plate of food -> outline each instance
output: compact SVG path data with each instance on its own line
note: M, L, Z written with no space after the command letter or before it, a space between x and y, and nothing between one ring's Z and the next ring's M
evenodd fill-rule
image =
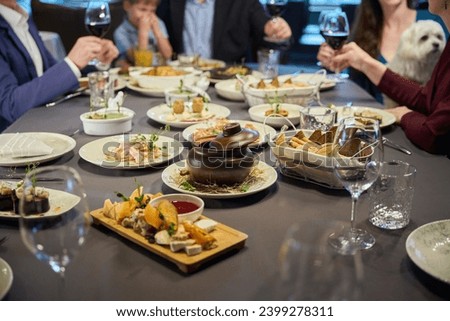
M220 105L198 100L198 104L193 100L192 102L176 101L170 106L166 104L162 104L151 108L147 111L147 116L154 121L167 125L179 128L185 128L194 124L212 120L225 118L229 116L231 112L227 107Z
M218 68L222 68L226 66L225 62L221 60L213 59L198 58L198 59L195 63L195 57L193 62L180 62L180 60L176 60L169 62L169 65L174 67L178 67L185 64L189 64L193 67L200 70L205 71L207 71Z
M111 169L135 169L151 167L167 162L179 155L183 150L182 144L170 137L156 134L125 134L101 138L88 143L81 147L79 151L80 157L86 161L98 166Z
M258 122L242 120L229 120L224 118L222 119L214 120L192 125L188 127L183 130L182 135L184 139L191 142L195 145L202 144L214 138L223 131L224 126L230 123L238 122L243 128L247 128L252 129L258 131L260 135L259 139L249 145L251 147L259 146L268 143L276 134L276 130L270 126L262 124Z
M8 133L0 134L0 166L25 166L32 163L42 163L50 161L62 156L74 149L76 145L76 141L72 138L66 135L56 133L44 132L25 132L21 133Z
M210 78L212 79L219 80L223 80L233 78L237 75L246 76L246 75L250 75L252 73L252 69L250 67L243 65L236 65L232 66L227 66L210 70Z
M248 111L251 119L255 121L267 124L274 127L279 128L285 125L289 127L295 126L299 124L300 120L300 111L303 107L299 105L294 104L280 103L275 103L271 104L264 104L258 105L251 107Z
M328 90L334 88L336 85L336 81L332 79L328 78L325 77L324 74L320 73L301 73L297 75L284 75L279 77L284 80L288 78L292 78L296 80L296 81L308 83L316 83L321 82L320 89L322 91Z
M359 117L372 118L380 121L380 127L383 128L394 124L396 120L394 115L382 109L378 108L358 106L346 107L348 106L336 106L330 108L335 108L337 111L337 115L338 121L345 117L350 117L354 116Z
M408 237L406 241L406 250L408 255L415 264L425 272L442 281L450 284L450 220L441 220L423 225L414 230Z
M276 181L278 176L276 170L261 160L254 167L246 179L241 183L231 186L208 185L197 183L190 178L187 165L185 160L173 164L166 168L162 174L162 180L167 186L176 191L197 196L201 198L224 199L244 197L257 193L266 189L273 185Z
M13 273L11 268L7 262L1 258L0 259L0 300L1 300L5 297L9 290L12 284L13 280Z
M170 194L164 195L160 193L154 194L143 193L143 187L139 186L136 190L132 192L128 200L115 201L108 199L104 201L104 206L90 213L94 219L94 223L101 224L125 238L153 253L177 265L180 270L185 273L194 272L205 263L232 250L238 250L244 247L247 235L213 220L209 219L203 215L204 201L195 196L186 194ZM197 208L192 212L184 212L189 208ZM189 215L197 211L197 215Z
M32 218L51 217L60 215L66 212L73 207L79 202L79 197L72 194L57 190L49 189L45 189L44 194L45 197L40 197L38 201L35 202L36 205L30 203L29 208L33 208L33 213L26 216ZM20 195L21 188L17 186L18 182L8 181L0 181L0 188L2 192L0 196L0 218L17 219L20 217L19 208L19 199L16 195ZM40 194L39 185L36 188L37 194ZM40 211L35 209L43 209Z
M242 92L242 85L240 81L236 79L230 79L226 80L222 80L217 82L214 86L218 95L226 99L234 101L242 101L246 100Z
M114 81L114 91L122 90L123 89L127 86L127 80L122 77L117 77ZM84 91L82 92L85 94L90 94L88 77L83 77L79 79L80 88L88 88Z

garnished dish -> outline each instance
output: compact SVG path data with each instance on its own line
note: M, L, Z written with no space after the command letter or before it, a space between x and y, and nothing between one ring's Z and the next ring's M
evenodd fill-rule
M124 99L124 95L122 91L119 91L116 97L109 99L107 106L108 107L95 110L82 114L80 117L83 123L84 132L89 135L109 135L127 132L131 131L132 127L132 119L135 114L132 110L122 107Z
M338 121L345 117L349 117L353 116L358 117L362 117L376 120L380 122L380 127L384 128L389 126L395 123L395 116L388 112L382 109L378 108L357 106L348 107L344 106L336 106L332 105L331 108L335 108L338 114Z
M271 143L271 151L277 159L282 174L298 179L312 182L330 188L339 189L343 189L342 183L336 176L333 171L333 165L336 160L333 154L337 152L334 143L334 137L337 127L333 127L328 131L314 130L297 130L282 132ZM351 142L343 146L338 152L343 158L358 154L369 157L371 152L371 146L365 146L359 138L356 137L348 141Z
M185 161L181 161L171 165L164 170L162 174L162 179L165 184L172 189L179 192L197 196L203 198L223 199L243 197L257 193L266 189L273 185L277 179L277 173L275 169L264 162L260 161L254 166L247 177L242 182L232 185L203 184L193 180L189 173L189 169Z
M135 169L155 166L168 161L179 155L183 151L183 146L172 138L154 133L152 134L140 134L120 135L102 138L88 143L80 148L79 153L81 158L91 163L105 168L118 169Z
M26 200L24 207L26 215L30 217L54 216L59 215L67 211L75 205L79 200L77 196L56 190L42 188L37 184L32 190L27 191ZM17 219L20 217L19 206L19 202L23 194L22 182L0 181L0 218L10 218Z
M292 78L288 78L282 82L277 76L269 81L261 79L260 81L255 84L251 84L250 86L257 89L267 89L288 88L301 88L311 86L307 83L298 81L293 81L293 79Z
M251 119L258 122L264 123L271 126L279 128L285 125L291 127L299 124L300 112L302 108L300 105L283 103L275 102L276 103L271 103L253 106L248 111Z
M163 104L153 107L147 111L147 116L153 120L163 124L181 128L185 128L194 124L203 122L208 120L225 118L229 116L230 111L227 107L203 101L203 97L196 97L190 102L185 102L180 99L175 100L172 105Z
M176 264L185 273L194 272L204 263L215 257L234 249L239 249L244 246L247 235L216 222L201 215L204 205L202 200L194 196L174 194L164 195L160 193L154 194L143 193L143 186L138 186L128 198L121 193L117 193L120 201L104 200L104 207L91 213L97 223L102 224L137 244L163 257ZM200 210L198 216L191 216L192 220L184 219L188 213ZM191 212L179 213L186 209Z
M223 132L223 128L228 124L232 122L238 122L242 127L255 130L259 133L259 138L254 142L249 145L252 147L264 144L270 141L270 139L276 135L275 129L267 125L265 125L251 121L237 120L231 120L224 118L197 124L196 124L186 128L182 134L184 139L193 143L196 145L202 144L209 141L213 139Z
M252 71L249 67L241 65L235 65L237 66L233 66L218 68L210 70L210 77L214 79L223 79L221 80L233 78L237 75L239 75L243 76L251 74Z

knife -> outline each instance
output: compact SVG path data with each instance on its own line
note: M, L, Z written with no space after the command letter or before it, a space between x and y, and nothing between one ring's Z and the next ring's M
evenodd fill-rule
M62 102L78 96L85 92L87 89L87 87L80 87L78 90L63 97L59 99L52 102L46 104L45 107L52 107Z
M400 151L408 155L411 155L412 153L411 151L404 147L400 145L393 142L387 138L385 137L383 137L383 143L384 145Z
M0 179L11 180L22 180L25 178L25 174L11 173L9 174L0 174ZM37 176L36 181L60 181L64 180L62 178L48 177L38 177Z

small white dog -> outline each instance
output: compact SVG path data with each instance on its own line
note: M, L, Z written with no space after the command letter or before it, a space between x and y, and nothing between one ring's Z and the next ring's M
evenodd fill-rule
M419 20L413 24L402 34L397 52L392 61L387 64L387 67L393 71L407 78L420 84L425 84L430 78L433 70L445 46L445 35L442 26L438 23L432 20ZM387 96L384 96L384 105L389 108L399 105Z

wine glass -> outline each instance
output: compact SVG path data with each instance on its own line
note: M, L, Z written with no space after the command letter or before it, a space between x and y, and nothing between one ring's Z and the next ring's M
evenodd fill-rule
M111 22L111 17L110 12L109 5L107 1L101 1L93 0L88 3L85 14L85 25L88 32L93 35L101 38L105 36L110 26ZM94 65L97 69L101 70L105 70L109 69L109 65L102 63L97 59L92 59L89 63L89 65Z
M320 32L323 37L328 45L335 50L339 50L343 46L349 35L349 25L346 13L338 10L329 11L319 17L319 26ZM342 80L348 78L348 74L340 73L339 71L335 71L336 75L336 80Z
M301 219L290 226L280 248L279 255L279 271L274 295L276 300L293 300L297 301L312 300L320 301L329 300L356 300L361 298L363 287L363 267L360 252L352 256L346 256L338 254L328 243L328 236L333 232L345 226L345 222L332 219L326 219L322 217L313 220Z
M271 17L271 22L276 23L278 18L283 14L289 1L287 0L266 0L266 2L265 7L268 13ZM272 37L265 37L264 39L269 42L286 42L286 39L279 39Z
M339 124L335 135L334 146L333 171L345 188L350 192L352 200L352 208L351 212L350 227L338 232L332 233L329 238L329 242L339 253L346 254L355 254L358 250L370 249L375 243L375 239L371 234L364 230L355 227L356 206L359 196L373 184L379 175L383 158L383 146L381 140L381 134L379 122L373 119L358 117L349 117L341 120Z
M89 210L82 182L80 176L73 168L66 166L49 166L30 170L26 175L22 186L18 189L20 220L20 231L22 239L27 248L40 260L49 264L52 270L59 275L58 293L61 299L64 295L65 272L68 265L79 251L85 240L90 227L90 221Z

